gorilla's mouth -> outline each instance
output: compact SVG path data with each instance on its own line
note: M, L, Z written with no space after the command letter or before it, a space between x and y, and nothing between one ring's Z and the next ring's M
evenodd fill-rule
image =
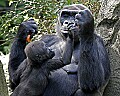
M63 34L68 34L70 30L69 29L67 26L62 26L61 31ZM78 28L79 30L81 26L76 24L74 27Z
M67 26L63 25L61 28L61 32L66 34L67 32L68 34L68 30L69 31Z
M64 34L68 34L68 30L62 30L63 35Z

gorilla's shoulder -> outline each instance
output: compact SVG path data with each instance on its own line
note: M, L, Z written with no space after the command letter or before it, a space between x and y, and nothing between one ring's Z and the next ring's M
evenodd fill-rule
M61 41L63 39L56 35L44 35L42 36L41 36L40 40L41 40L46 43L47 46L52 46L52 45L57 43Z

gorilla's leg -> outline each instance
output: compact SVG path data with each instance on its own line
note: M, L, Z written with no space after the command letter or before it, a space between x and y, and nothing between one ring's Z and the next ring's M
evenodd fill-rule
M78 87L77 74L73 74L71 75L67 74L66 70L65 72L62 68L52 73L49 79L49 83L43 96L70 96L76 91Z
M84 92L80 89L78 89L74 95L75 96L102 96L102 93L99 91L98 91L91 93L86 93Z

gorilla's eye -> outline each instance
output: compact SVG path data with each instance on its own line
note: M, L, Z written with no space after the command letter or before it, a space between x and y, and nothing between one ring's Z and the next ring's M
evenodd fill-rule
M85 14L83 13L85 12L81 11L79 13L81 16Z
M76 14L75 18L78 19L80 19L82 17L81 14Z
M74 12L71 12L70 16L71 15L72 17L76 17L74 16L78 13Z

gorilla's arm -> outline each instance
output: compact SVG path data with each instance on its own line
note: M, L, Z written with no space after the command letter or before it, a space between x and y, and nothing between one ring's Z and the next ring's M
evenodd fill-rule
M62 59L64 64L67 65L65 64L70 64L71 63L71 59L73 51L73 45L74 43L72 38L68 37L67 36L67 41L65 47L64 51L63 49L63 54Z
M27 20L29 21L23 22L21 23L18 30L17 34L13 42L10 53L9 62L9 66L8 64L9 70L9 74L11 79L12 77L12 76L15 70L17 70L17 69L20 64L26 57L25 52L24 54L24 50L26 45L27 36L30 35L30 39L29 37L30 40L33 36L34 35L37 33L37 26L34 20L32 19Z
M92 37L85 41L85 43L81 44L80 60L78 70L78 72L79 76L78 74L79 79L80 87L84 92L92 92L98 90L102 87L108 82L110 75L110 68L108 55L104 46L102 42L103 42L98 36L94 35L94 37L96 39L92 39L93 37Z
M44 70L46 68L47 69L50 71L52 71L60 68L64 66L62 59L61 58L59 59L51 59L48 61L47 62L46 66L43 67ZM44 67L45 67L45 68L44 68Z
M8 68L10 79L9 77L10 82L10 86L13 91L14 89L15 88L13 83L12 80L14 76L13 75L15 71L16 71L18 67L21 63L26 57L24 50L26 45L28 35L30 35L29 38L30 40L37 32L37 26L34 20L32 19L28 19L30 20L21 23L18 30L17 34L13 42L10 52L9 61Z
M9 61L8 68L9 74L11 79L13 77L13 73L14 73L16 69L17 71L17 69L20 64L26 57L25 52L24 54L24 49L26 45L26 42L22 42L17 39L16 38L13 42L10 53Z
M26 69L27 65L27 60L25 59L20 65L13 75L12 81L16 87L20 82L20 78L25 69Z
M68 37L67 40L65 47L65 50L64 50L62 58L58 59L51 59L48 61L46 66L47 66L50 71L58 69L66 65L71 63L71 59L73 50L73 40Z

